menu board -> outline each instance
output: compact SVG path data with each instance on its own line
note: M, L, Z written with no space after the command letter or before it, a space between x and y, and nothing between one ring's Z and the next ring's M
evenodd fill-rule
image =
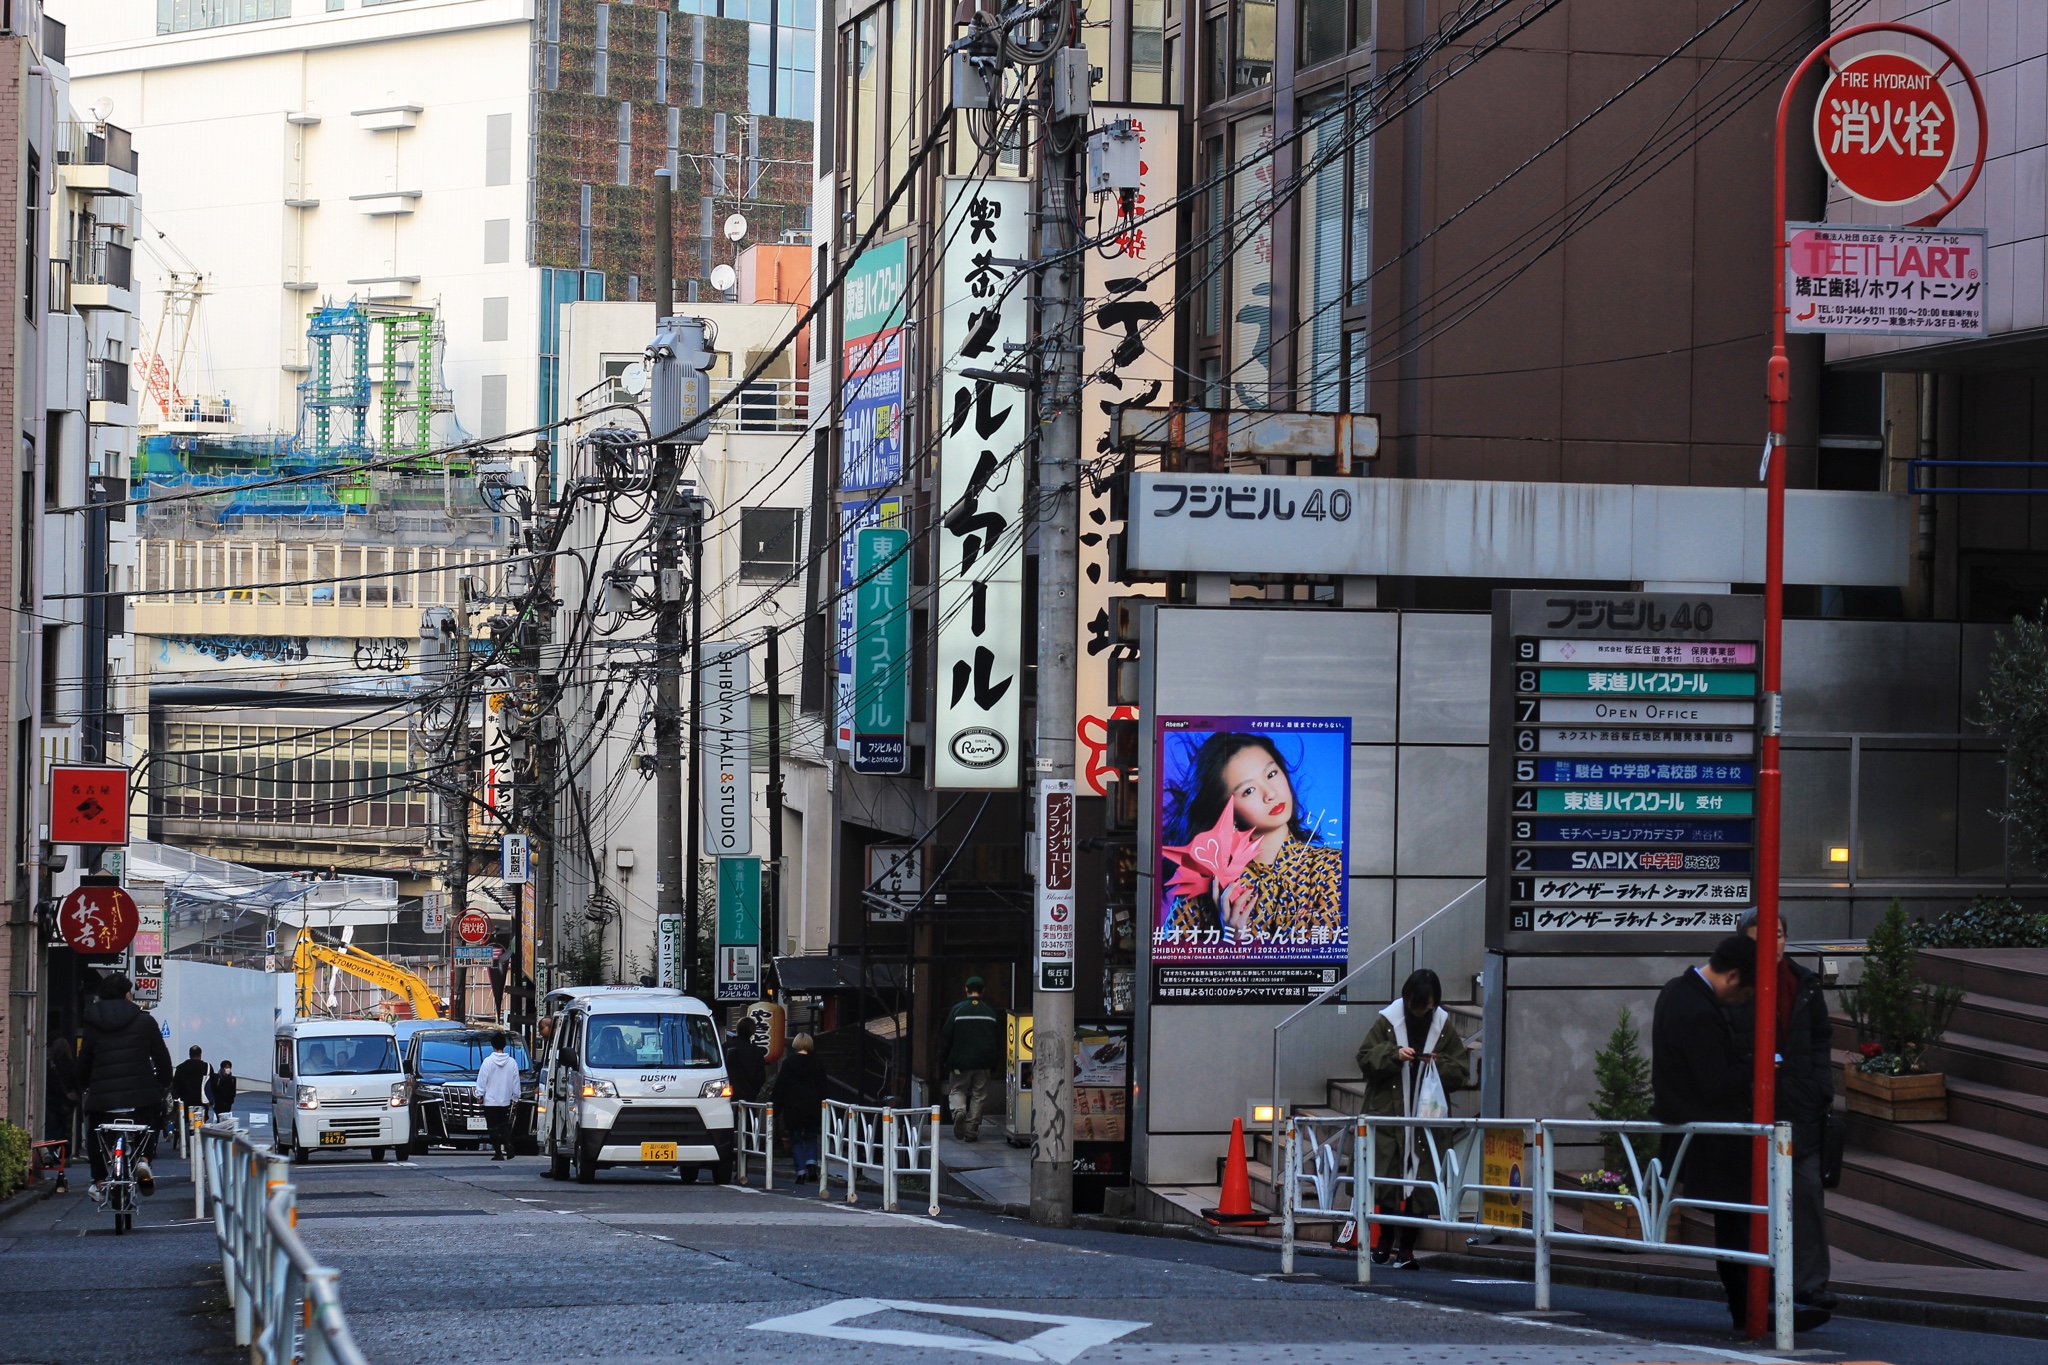
M1489 822L1489 947L1527 952L1687 951L1730 934L1753 903L1762 599L1722 595L1654 593L1577 596L1536 590L1495 593Z

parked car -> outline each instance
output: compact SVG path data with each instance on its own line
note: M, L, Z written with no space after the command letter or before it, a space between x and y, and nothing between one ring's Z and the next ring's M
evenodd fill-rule
M407 1046L404 1069L411 1081L412 1127L411 1152L420 1155L436 1144L476 1150L488 1143L486 1119L473 1087L484 1058L490 1054L493 1029L454 1025L415 1031ZM521 1071L521 1097L511 1116L514 1151L525 1155L538 1151L534 1143L536 1072L531 1058L518 1040L508 1040L507 1050Z

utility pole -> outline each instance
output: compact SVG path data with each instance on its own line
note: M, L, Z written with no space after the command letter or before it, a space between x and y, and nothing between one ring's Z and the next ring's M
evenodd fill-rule
M765 988L780 941L783 842L782 819L783 788L780 750L779 693L779 627L770 627L766 633L765 668L766 673L768 777L766 796L769 848L763 895L761 979Z
M651 432L655 443L652 475L655 577L657 612L654 632L657 685L654 724L657 796L657 916L681 915L685 890L681 822L685 819L681 740L682 587L677 541L676 497L680 454L675 439L679 419L670 395L676 383L674 349L668 313L673 297L672 183L667 169L656 172L656 335L651 354L649 407ZM686 965L693 950L686 950Z
M703 637L703 528L705 520L703 500L692 494L682 496L680 510L689 563L691 685L687 696L688 716L689 763L687 774L687 832L685 912L685 946L689 985L708 1000L713 992L703 981L709 975L708 966L700 972L700 868L702 828L702 713L700 687Z
M1039 505L1036 718L1036 779L1040 783L1074 777L1078 552L1078 480L1082 439L1079 408L1083 308L1080 260L1065 255L1077 246L1076 157L1086 119L1069 117L1061 136L1048 137L1041 157L1038 190L1038 259L1050 261L1040 282L1039 338L1044 351L1037 471ZM1073 1103L1074 991L1041 989L1034 991L1034 1080L1030 1215L1034 1224L1065 1228L1073 1219ZM1055 54L1040 83L1050 93L1054 72L1075 56L1072 48ZM1086 54L1079 56L1085 82Z
M475 786L469 739L469 683L471 664L469 603L472 579L466 574L458 578L457 600L452 611L455 649L449 751L453 761L454 797L443 806L452 813L449 933L452 944L455 927L469 908L469 803ZM451 965L450 1016L459 1023L467 1021L467 967L458 963Z

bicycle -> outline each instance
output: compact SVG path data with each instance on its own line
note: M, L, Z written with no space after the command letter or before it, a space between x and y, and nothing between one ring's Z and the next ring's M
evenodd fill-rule
M118 1236L133 1228L136 1182L134 1165L146 1155L146 1140L152 1131L149 1125L132 1121L118 1120L99 1123L94 1128L94 1139L105 1163L106 1175L100 1184L103 1207L114 1215L114 1230ZM110 1113L132 1115L134 1110L117 1110Z

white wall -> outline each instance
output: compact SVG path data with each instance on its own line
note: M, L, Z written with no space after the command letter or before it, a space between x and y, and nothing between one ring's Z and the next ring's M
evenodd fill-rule
M244 1094L254 1086L267 1086L271 1077L277 989L271 973L171 958L165 964L163 998L153 1012L162 1027L174 1064L184 1060L191 1045L199 1045L209 1066L230 1059Z
M253 429L295 429L305 314L323 300L371 296L370 280L416 275L409 302L438 304L447 330L447 379L462 428L481 435L483 378L505 375L507 427L528 427L537 408L538 274L526 265L531 0L450 0L326 13L310 2L289 19L159 37L153 33L154 0L73 0L56 15L69 23L74 102L111 101L110 121L133 131L146 216L140 236L172 267L183 257L210 276L190 389L227 393ZM507 184L486 185L486 126L491 115L510 116L511 146ZM157 326L160 268L147 249L136 256L144 327ZM410 128L376 132L358 110L421 105ZM371 217L358 196L417 190L408 213ZM508 221L509 260L485 264L485 222ZM508 300L505 339L484 342L483 315L488 298Z

